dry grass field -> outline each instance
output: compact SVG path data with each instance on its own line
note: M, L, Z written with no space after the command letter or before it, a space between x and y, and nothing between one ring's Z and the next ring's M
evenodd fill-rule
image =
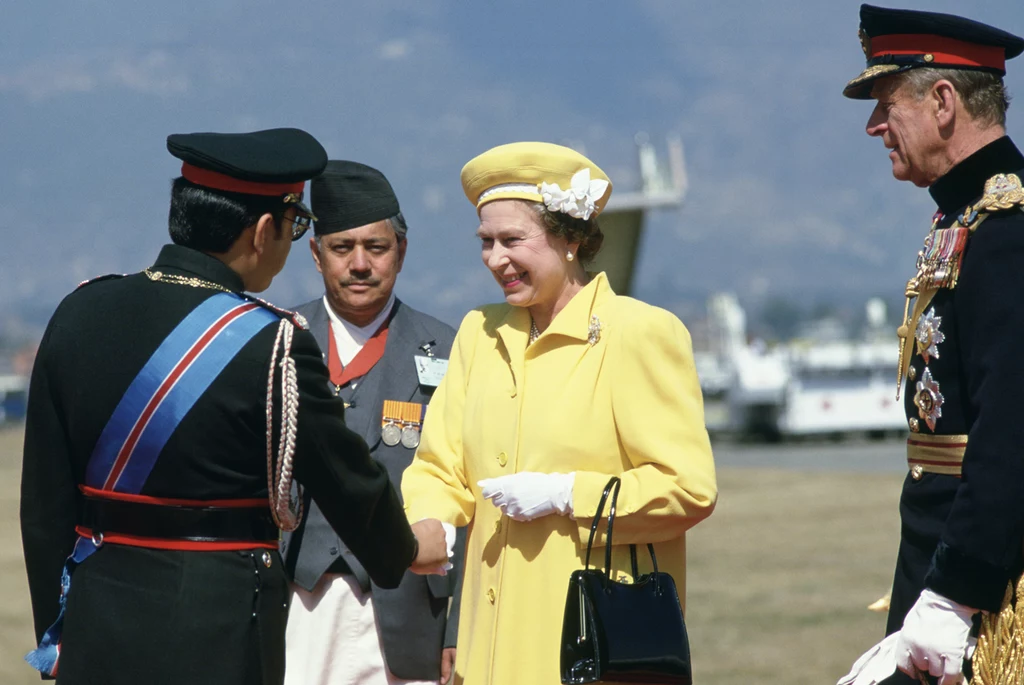
M717 512L689 535L688 616L697 685L804 684L833 684L858 655L881 637L885 616L866 611L865 606L888 590L898 535L897 506L900 476L743 469L722 469L719 474L721 497ZM0 431L0 683L14 685L40 682L20 658L32 645L32 631L18 525L18 491L21 445L20 431Z

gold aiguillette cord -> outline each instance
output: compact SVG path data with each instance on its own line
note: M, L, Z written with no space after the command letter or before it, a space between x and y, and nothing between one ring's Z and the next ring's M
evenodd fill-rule
M897 385L896 400L899 401L904 377L906 372L904 366L906 359L907 349L907 340L910 334L909 327L910 305L912 300L919 296L919 281L917 275L908 281L905 291L905 303L902 323L897 330L897 335L899 339L899 358L897 370Z

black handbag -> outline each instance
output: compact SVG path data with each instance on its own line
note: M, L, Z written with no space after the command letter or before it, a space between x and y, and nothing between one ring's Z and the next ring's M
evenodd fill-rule
M563 621L560 665L561 682L569 685L598 682L646 682L679 685L692 685L688 638L676 586L671 575L658 571L653 545L647 544L653 566L653 573L638 575L636 545L629 545L634 583L622 583L613 580L611 566L613 529L620 479L614 476L604 488L590 531L584 569L574 571L570 578ZM612 499L609 508L604 570L589 568L591 550L609 493Z

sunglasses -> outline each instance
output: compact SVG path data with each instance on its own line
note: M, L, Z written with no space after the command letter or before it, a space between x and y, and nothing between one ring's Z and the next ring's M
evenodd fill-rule
M294 217L290 219L285 219L285 224L290 223L291 241L297 241L310 229L312 222L312 217L297 212Z

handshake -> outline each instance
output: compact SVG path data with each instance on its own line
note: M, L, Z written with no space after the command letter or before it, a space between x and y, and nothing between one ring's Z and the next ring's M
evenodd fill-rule
M425 519L411 525L411 528L418 542L418 552L410 568L415 573L423 575L445 575L452 567L450 560L453 554L456 532L454 525L443 523L436 519Z

